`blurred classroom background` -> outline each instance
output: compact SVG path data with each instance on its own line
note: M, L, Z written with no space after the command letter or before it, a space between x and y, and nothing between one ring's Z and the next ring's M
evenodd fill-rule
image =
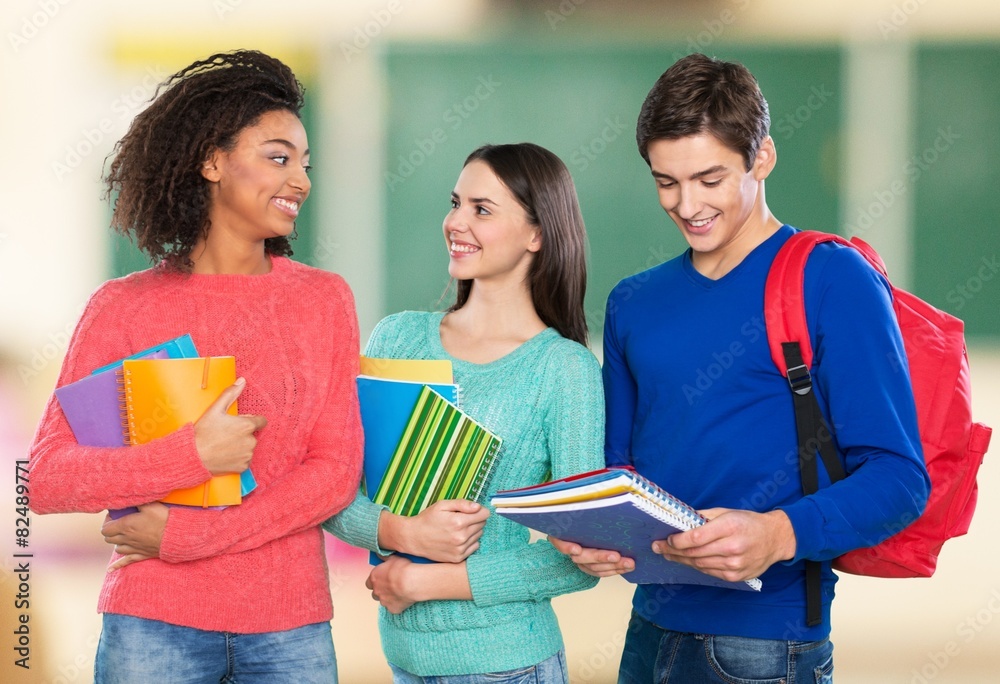
M314 187L299 224L296 259L344 274L356 294L363 340L380 317L395 310L440 308L448 277L440 230L453 182L467 153L482 143L529 140L549 147L564 159L575 177L590 237L592 258L587 307L595 352L599 357L604 298L617 280L679 254L684 243L660 208L633 138L637 111L651 84L677 58L694 50L744 62L757 74L770 107L779 163L767 186L776 216L798 226L862 236L880 250L895 282L967 321L976 418L1000 429L1000 287L996 217L1000 211L1000 6L993 0L846 0L836 3L777 0L353 0L349 1L177 0L167 3L7 0L2 11L0 165L0 449L8 473L0 487L8 512L0 573L0 682L90 683L100 620L94 609L107 558L98 515L31 516L30 671L14 667L14 460L23 458L82 306L99 282L147 265L130 244L110 236L100 177L114 143L167 75L198 57L243 46L261 49L289 62L307 88L306 124L313 152ZM969 536L948 543L932 580L894 580L842 577L834 610L837 682L906 684L995 682L1000 665L1000 469L992 452L980 472L981 502ZM630 585L613 579L586 593L557 598L573 682L614 682L629 609ZM389 682L375 626L376 607L364 587L366 556L327 538L336 616L332 624L343 683Z

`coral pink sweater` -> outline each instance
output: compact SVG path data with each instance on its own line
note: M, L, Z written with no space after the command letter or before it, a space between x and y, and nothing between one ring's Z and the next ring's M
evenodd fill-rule
M251 633L283 630L332 619L332 606L320 523L352 502L358 487L363 447L355 384L359 350L357 322L351 291L341 277L282 258L273 258L272 272L262 275L188 275L158 267L103 284L89 301L71 341L57 385L73 382L100 366L188 332L202 356L233 355L247 386L238 401L239 412L265 415L269 424L259 432L251 467L259 486L239 505L217 510L171 507L158 558L134 563L107 575L99 598L98 611L125 614L208 630ZM31 504L36 513L95 512L155 501L173 489L196 485L211 476L198 458L191 424L166 437L140 446L104 448L78 446L54 397L44 412L29 455Z

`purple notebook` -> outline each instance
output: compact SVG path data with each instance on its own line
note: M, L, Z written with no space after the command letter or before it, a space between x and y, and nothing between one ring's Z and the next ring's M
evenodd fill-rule
M119 447L126 446L122 423L119 378L114 367L96 374L87 376L73 383L55 389L55 395L79 445L97 447ZM111 518L116 519L139 509L133 508L110 510ZM147 354L141 358L169 358L168 351L162 349Z

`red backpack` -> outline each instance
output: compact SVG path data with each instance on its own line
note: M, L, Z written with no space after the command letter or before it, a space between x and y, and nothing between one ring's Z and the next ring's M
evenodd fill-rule
M968 532L977 499L977 474L990 441L991 428L973 421L971 416L970 375L962 321L932 306L910 293L891 286L895 311L903 338L916 405L920 440L932 488L924 513L909 526L875 546L857 549L833 560L833 568L849 573L882 577L930 577L933 573L944 541ZM848 241L836 235L805 230L792 236L780 249L771 266L765 286L765 321L771 357L789 382L795 406L804 493L809 494L818 490L817 447L832 482L847 476L834 449L829 430L813 394L810 370L813 355L806 322L802 280L807 259L815 244L831 241L857 249L878 272L887 277L884 263L872 247L857 237ZM819 563L808 563L807 568L807 592L810 620L819 620Z

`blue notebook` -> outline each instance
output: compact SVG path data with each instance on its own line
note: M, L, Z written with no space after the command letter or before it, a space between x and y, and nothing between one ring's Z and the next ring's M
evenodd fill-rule
M456 384L442 384L359 376L357 382L359 400L364 436L364 460L363 469L365 494L372 498L399 443L414 407L425 384L452 403L459 404L459 390ZM369 559L373 565L382 561L372 552ZM430 562L424 559L404 554L400 554L418 562Z
M425 383L359 376L357 382L362 422L365 440L364 451L364 478L366 494L371 498L378 486L389 462L404 432L407 423ZM426 384L454 405L458 403L458 386L454 384Z
M729 582L701 572L689 566L668 560L652 551L651 543L704 524L705 520L697 511L632 470L624 468L606 468L535 486L498 492L491 500L496 514L543 533L590 548L613 550L635 560L635 570L622 575L624 579L637 584L688 584L757 591L761 591L761 581L755 578L740 582Z
M146 358L152 354L159 351L165 352L165 356L156 358L198 358L199 354L189 333L181 336L171 339L137 353L101 367L92 371L92 376L109 370L120 368L124 360Z

